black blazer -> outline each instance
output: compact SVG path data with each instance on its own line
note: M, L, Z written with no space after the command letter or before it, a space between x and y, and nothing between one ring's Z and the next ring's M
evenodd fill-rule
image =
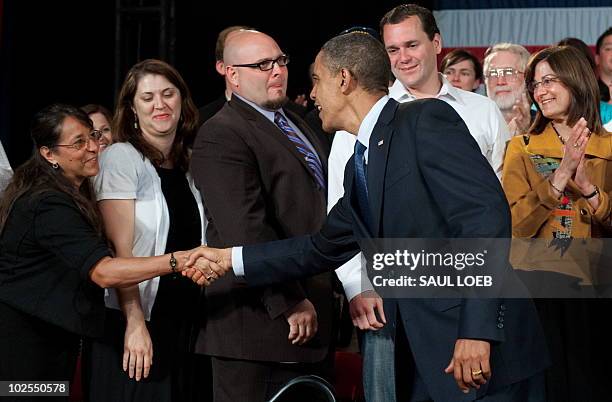
M69 194L53 190L38 193L28 192L15 201L0 238L0 301L22 312L77 334L97 337L102 334L104 321L104 291L89 279L89 273L99 260L111 254L105 241L84 218Z
M498 180L461 119L451 106L439 100L416 101L400 105L391 99L383 109L370 139L367 177L373 234L365 227L354 201L354 177L353 158L347 165L345 177L345 195L331 211L323 228L318 234L269 244L244 247L243 252L246 280L251 285L284 281L334 268L349 260L370 237L403 238L458 238L462 237L507 238L511 237L511 224L508 204ZM465 401L529 377L544 369L547 364L546 348L533 305L525 300L471 299L458 297L453 299L407 299L385 300L385 314L391 326L399 309L417 368L431 395L437 401ZM460 392L452 376L442 372L451 360L456 338L487 339L492 343L491 359L493 376L490 382L479 390L466 395Z
M313 233L320 229L326 214L326 193L318 188L312 172L295 146L279 128L248 104L235 96L218 113L204 124L197 135L192 156L191 169L196 184L202 193L208 222L207 241L210 246L219 247L257 243ZM237 359L268 361L290 361L313 362L322 360L326 356L330 342L333 305L332 300L331 273L281 285L249 289L233 278L225 277L206 290L207 302L207 323L202 329L196 348L198 352ZM316 308L319 324L317 336L303 346L291 345L287 339L289 328L283 313L305 298L309 298ZM285 113L309 140L317 152L325 170L327 156L318 140L300 117L285 109Z

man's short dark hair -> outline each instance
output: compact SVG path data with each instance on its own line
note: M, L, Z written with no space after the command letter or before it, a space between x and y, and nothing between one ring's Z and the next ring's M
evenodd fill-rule
M381 42L377 40L370 35L362 32L351 32L353 33L341 34L331 39L324 44L321 50L323 63L328 70L334 75L338 73L342 68L347 69L356 80L359 86L368 92L381 92L388 93L388 82L391 71L389 58Z
M612 35L612 26L605 31L599 37L596 43L596 50L595 48L596 54L600 54L600 50L606 37Z
M430 40L434 39L435 34L441 34L433 14L429 9L415 4L402 4L395 7L384 15L380 22L380 29L381 37L383 37L383 29L385 25L392 24L398 24L400 23L409 17L413 16L417 16L421 23L423 30L427 35Z

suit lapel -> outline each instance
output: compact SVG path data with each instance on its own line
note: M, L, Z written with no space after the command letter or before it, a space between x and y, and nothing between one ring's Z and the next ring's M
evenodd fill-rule
M367 177L368 195L370 210L372 217L372 234L376 237L380 232L380 220L384 195L384 191L385 175L390 143L393 133L393 127L392 123L398 104L395 100L390 100L384 107L374 128L371 135L368 150L368 162Z
M239 109L246 118L254 123L259 130L284 147L301 163L311 177L315 180L314 175L309 166L308 166L304 157L298 150L291 140L286 136L278 126L269 120L254 108L237 97L232 97L230 104ZM295 114L291 114L291 118L293 123L297 125L303 133L302 126L296 122ZM314 149L318 154L321 161L323 162L321 155L318 149Z

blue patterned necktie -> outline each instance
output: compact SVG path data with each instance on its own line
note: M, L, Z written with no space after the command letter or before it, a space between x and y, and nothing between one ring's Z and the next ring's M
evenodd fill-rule
M357 192L357 198L361 216L367 227L371 230L370 215L367 185L367 166L365 162L365 152L368 148L360 142L356 141L354 154L355 174L355 185Z
M314 153L298 135L294 129L289 124L286 118L281 113L277 111L274 116L274 121L284 134L290 139L297 149L303 156L306 162L313 174L320 189L325 191L326 187L326 183L321 164L317 157Z

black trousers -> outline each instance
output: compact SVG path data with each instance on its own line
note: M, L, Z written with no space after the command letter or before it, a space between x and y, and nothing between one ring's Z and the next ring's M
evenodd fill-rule
M292 379L301 375L312 374L327 377L329 370L328 359L320 363L309 364L305 363L288 363L266 362L239 360L216 357L212 357L214 402L265 402L272 398L281 387ZM315 402L319 400L311 389L303 389L299 391L294 391L289 398L292 402Z
M0 380L31 381L71 381L75 370L79 347L80 337L61 328L19 311L1 302L0 303ZM68 397L49 397L39 398L45 401L67 401ZM15 401L23 402L26 398L39 399L32 397L15 397ZM10 401L12 397L2 397L1 401Z

